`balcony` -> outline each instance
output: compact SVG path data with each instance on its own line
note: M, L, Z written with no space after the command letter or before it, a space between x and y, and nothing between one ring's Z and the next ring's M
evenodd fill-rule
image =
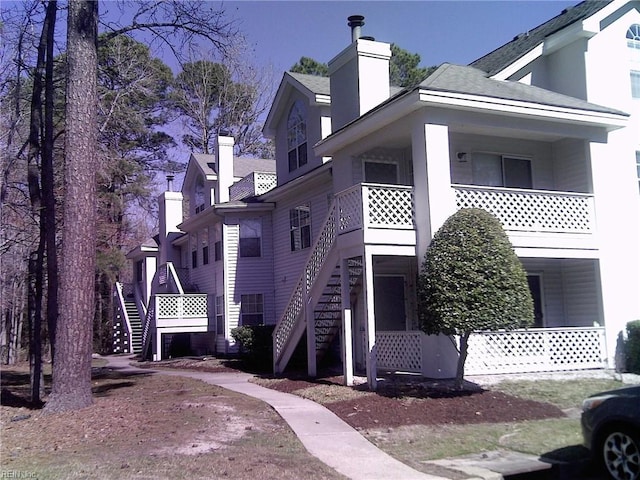
M532 248L596 250L594 200L593 195L578 193L521 189L513 189L465 185L453 185L457 208L481 208L492 213L500 220L514 247Z
M156 319L156 328L172 328L176 331L208 331L209 322L208 315L208 303L207 294L159 294L154 296Z
M361 240L366 243L416 246L413 200L413 187L409 186L370 184L362 183L343 191L336 195L337 208L336 229L338 235L346 235L355 232L362 232Z

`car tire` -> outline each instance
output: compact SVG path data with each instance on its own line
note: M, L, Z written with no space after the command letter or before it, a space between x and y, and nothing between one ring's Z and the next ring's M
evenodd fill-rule
M640 480L640 442L638 434L623 426L619 426L608 430L603 436L600 450L602 463L610 477L614 480Z

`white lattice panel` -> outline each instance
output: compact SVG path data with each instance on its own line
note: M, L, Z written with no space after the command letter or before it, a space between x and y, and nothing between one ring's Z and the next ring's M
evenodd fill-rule
M172 319L187 318L200 318L207 317L207 298L206 294L188 294L184 295L156 295L157 305L157 318L168 318Z
M378 368L411 372L420 372L422 367L422 332L376 332L376 358Z
M277 183L277 178L275 173L254 172L255 180L255 194L258 195L262 194L276 187Z
M366 186L366 197L368 202L369 220L369 226L376 227L399 228L413 228L413 220L414 216L413 207L413 195L411 187L392 187L388 186L382 187Z
M362 200L361 187L357 186L342 192L336 196L338 208L338 229L339 233L344 233L363 227L362 206Z
M494 214L502 223L505 229L527 231L550 232L592 233L594 229L593 199L591 195L559 192L550 192L500 189L484 187L462 186L455 186L457 208L481 208Z
M606 366L606 351L603 328L578 328L574 329L542 329L520 330L509 332L488 332L473 334L469 340L469 354L466 361L465 370L466 374L515 373L588 369L593 368L602 368Z

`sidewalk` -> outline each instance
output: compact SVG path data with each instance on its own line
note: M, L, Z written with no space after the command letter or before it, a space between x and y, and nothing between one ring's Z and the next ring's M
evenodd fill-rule
M289 425L308 451L313 455L340 473L353 480L448 480L465 476L467 480L501 480L503 475L483 467L483 459L450 459L429 463L439 475L447 475L447 470L451 470L451 476L441 476L423 473L413 469L377 448L353 428L323 406L295 395L281 392L263 387L249 381L252 376L246 373L214 373L183 370L156 370L140 369L130 365L131 357L105 357L108 362L108 367L124 371L142 371L160 374L193 378L262 400L272 406ZM536 466L534 458L503 458L499 453L490 458L498 470L501 463L512 465L517 460L525 463L534 470L545 469L544 464Z

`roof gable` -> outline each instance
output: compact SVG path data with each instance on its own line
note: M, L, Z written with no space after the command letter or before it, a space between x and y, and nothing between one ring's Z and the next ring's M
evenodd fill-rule
M565 10L557 16L523 34L519 35L510 42L471 63L470 66L480 69L492 76L501 71L544 42L545 38L577 22L587 19L607 6L611 1L588 0L582 2L571 8Z
M293 91L298 91L307 98L310 105L323 104L330 105L330 97L329 78L313 75L289 72L285 72L282 79L267 117L263 130L266 136L274 136L278 124L287 107L289 99Z

